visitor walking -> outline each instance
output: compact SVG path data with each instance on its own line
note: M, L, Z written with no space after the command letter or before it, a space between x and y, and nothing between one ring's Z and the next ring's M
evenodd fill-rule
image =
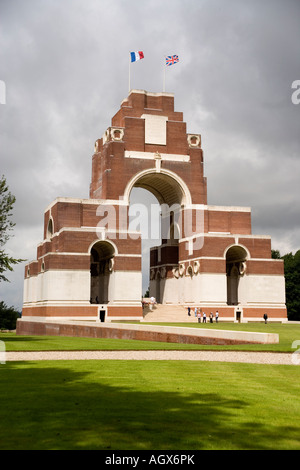
M206 315L204 311L203 314L203 323L206 323Z
M199 311L197 315L198 317L198 323L201 323L201 311Z
M152 310L154 305L155 305L156 301L155 297L152 296L150 299L150 310Z
M213 314L211 311L210 316L210 323L213 323Z
M188 316L192 315L190 314L190 310L191 310L189 306L187 309L188 312Z
M216 323L218 323L219 314L217 309L216 314Z
M195 318L197 318L197 307L195 307L194 312Z
M266 325L267 323L267 321L268 317L266 313L265 313L263 317L265 322Z

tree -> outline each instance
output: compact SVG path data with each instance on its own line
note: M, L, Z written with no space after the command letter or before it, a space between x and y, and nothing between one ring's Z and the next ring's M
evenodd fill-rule
M11 219L13 206L15 202L15 198L10 192L4 176L2 176L0 180L0 281L8 281L8 280L3 273L8 270L10 271L14 270L12 266L21 262L25 260L22 259L16 259L10 256L2 249L11 236L10 233L15 225Z
M288 319L291 321L300 321L300 250L298 250L294 256L291 252L281 256L279 250L272 250L272 259L282 259L284 262L285 290L286 292L286 303Z
M285 284L286 288L286 303L288 315L288 320L300 320L300 249L295 254L289 253L281 257L284 261Z
M150 290L149 286L148 288L144 295L144 298L149 298L150 297L149 288Z
M280 251L278 250L273 250L272 248L271 253L272 259L281 259Z
M16 329L16 324L17 320L20 316L20 313L13 308L15 307L9 307L2 301L0 301L0 329L3 329L12 330Z

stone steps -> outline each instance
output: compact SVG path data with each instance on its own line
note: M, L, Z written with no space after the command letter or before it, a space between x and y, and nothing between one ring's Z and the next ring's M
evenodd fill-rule
M161 322L184 323L194 323L198 321L197 318L195 318L193 309L191 309L191 316L188 316L187 311L187 307L180 305L173 305L155 304L152 310L148 307L144 307L144 322Z

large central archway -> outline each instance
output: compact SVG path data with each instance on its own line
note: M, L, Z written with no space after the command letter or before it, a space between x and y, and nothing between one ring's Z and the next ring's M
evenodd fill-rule
M143 295L147 290L150 283L150 250L167 245L172 245L173 257L171 261L174 265L178 265L178 241L180 237L180 231L179 226L176 221L180 216L180 211L182 207L191 202L190 192L185 184L178 176L167 170L157 172L153 169L144 171L135 176L128 184L125 193L125 199L129 198L130 207L138 202L139 205L144 204L148 217L144 227L140 227L142 234L142 271L143 285L142 289ZM163 302L164 285L165 281L161 275L157 275L156 280L153 284L152 294L156 299L158 303ZM154 211L150 207L156 204L158 208Z
M156 197L160 204L166 204L170 207L175 204L184 205L188 205L192 203L190 191L182 179L177 175L171 171L162 168L159 172L154 169L148 169L137 174L130 180L125 189L124 196L125 201L129 202L130 194L133 187L138 187L146 189L152 193Z

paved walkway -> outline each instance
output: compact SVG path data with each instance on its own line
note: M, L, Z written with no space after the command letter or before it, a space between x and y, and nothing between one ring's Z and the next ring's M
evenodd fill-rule
M292 358L293 354L287 353L253 352L229 351L173 351L152 350L148 351L55 351L33 352L5 352L5 361L27 361L50 360L179 360L210 361L235 362L245 363L268 364L278 364L293 365Z

